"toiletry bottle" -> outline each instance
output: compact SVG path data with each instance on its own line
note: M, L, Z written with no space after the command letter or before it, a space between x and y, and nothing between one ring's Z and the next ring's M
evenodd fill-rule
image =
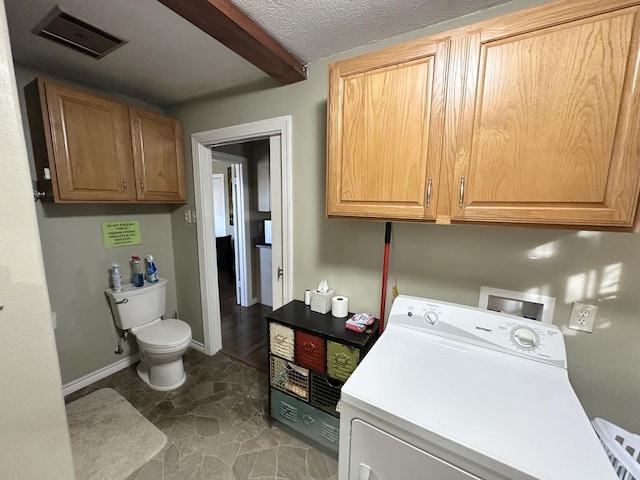
M136 256L131 256L132 268L132 284L136 287L142 287L144 284L144 277L142 272L141 261L140 257Z
M123 291L122 279L118 263L113 263L112 266L111 276L113 287L113 292L119 292Z
M146 280L150 283L154 283L158 281L157 269L152 255L148 255L145 257L146 263Z

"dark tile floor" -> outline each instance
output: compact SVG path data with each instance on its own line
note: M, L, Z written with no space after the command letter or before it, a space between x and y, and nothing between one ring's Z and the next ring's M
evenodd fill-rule
M337 476L337 460L274 424L271 428L267 420L267 375L220 353L210 357L191 349L185 357L185 369L189 378L183 386L171 392L158 392L150 389L138 378L134 367L127 368L72 394L65 398L67 403L101 388L113 388L167 435L168 440L164 449L126 480L334 480Z

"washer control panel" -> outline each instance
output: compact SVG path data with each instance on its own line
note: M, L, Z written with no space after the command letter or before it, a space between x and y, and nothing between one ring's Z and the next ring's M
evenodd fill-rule
M497 312L461 305L422 298L401 295L396 298L392 306L388 323L400 325L465 342L513 354L566 368L566 356L564 340L561 332L556 326Z

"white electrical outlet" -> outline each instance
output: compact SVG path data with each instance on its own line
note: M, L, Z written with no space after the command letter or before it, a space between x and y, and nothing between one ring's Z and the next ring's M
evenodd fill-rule
M598 308L597 306L575 302L574 301L569 320L569 328L589 333L593 331L596 315Z
M193 223L197 223L196 210L192 210L190 211L191 215L191 222Z
M187 223L192 223L191 215L191 211L187 209L187 210L184 211L184 221Z

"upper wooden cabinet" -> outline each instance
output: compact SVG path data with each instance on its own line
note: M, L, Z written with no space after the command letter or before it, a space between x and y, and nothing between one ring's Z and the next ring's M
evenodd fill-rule
M367 102L379 108L352 112L340 95L352 94L335 87L341 84L334 71L368 56L333 64L330 69L327 215L404 219L465 222L542 224L595 228L630 228L635 221L640 185L640 118L639 65L640 33L639 2L583 0L558 2L441 34L450 39L449 58L443 69L446 73L445 117L441 150L428 150L424 161L438 172L439 182L432 185L431 200L438 210L425 216L413 208L409 214L400 206L402 213L372 211L366 202L351 201L352 210L336 209L336 194L350 193L348 176L362 167L362 157L349 153L370 139L360 135L350 137L341 122L359 123L376 122L388 115L398 120L399 130L380 129L376 145L390 145L394 148L434 130L420 129L395 115L395 107L379 92ZM368 163L366 176L379 178L382 185L396 180L386 172L399 165L396 157L377 156ZM418 48L420 41L379 52L381 58L393 56L392 52ZM403 174L415 180L423 173L414 169ZM356 99L362 98L363 88L353 90ZM420 96L414 95L415 102L427 107ZM414 82L422 81L416 72L411 73ZM358 190L358 200L368 199ZM396 186L407 192L406 184Z
M39 188L46 193L45 199L60 203L145 202L168 203L185 201L184 170L181 129L178 121L172 118L134 108L127 105L55 83L38 79L25 88L30 128Z
M386 218L414 218L435 219L435 201L439 177L439 162L444 124L445 77L449 40L424 42L355 58L333 64L330 68L330 89L328 109L328 144L327 207L329 215L339 215Z
M184 164L182 150L182 135L180 122L176 119L151 112L130 108L131 131L133 138L133 151L135 170L137 181L136 186L138 198L141 200L181 202L185 200Z

